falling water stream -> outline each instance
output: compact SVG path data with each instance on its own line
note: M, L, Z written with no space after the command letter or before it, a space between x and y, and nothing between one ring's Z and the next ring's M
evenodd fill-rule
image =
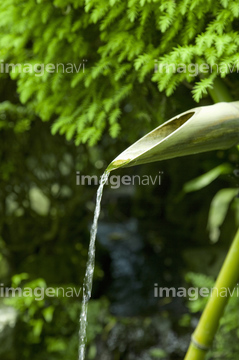
M91 226L90 241L88 255L88 259L86 267L86 271L83 286L83 296L81 313L80 318L79 343L79 355L78 360L84 360L85 356L86 337L87 317L88 302L91 296L93 277L95 261L95 243L97 231L98 219L99 218L101 201L104 186L108 179L110 172L105 171L101 178L99 187L97 191L96 203L93 221L92 228Z

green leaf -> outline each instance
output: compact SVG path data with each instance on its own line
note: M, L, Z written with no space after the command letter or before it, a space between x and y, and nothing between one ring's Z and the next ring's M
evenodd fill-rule
M232 173L232 166L226 163L220 165L206 173L190 181L185 184L183 189L186 193L199 190L207 186L215 180L221 175L224 174L228 174Z
M29 322L33 329L33 334L32 334L36 342L37 341L38 343L38 340L42 332L43 327L44 323L42 319L31 319L30 322Z
M27 280L29 278L29 274L25 273L20 273L22 274L17 274L12 277L12 286L14 287L18 287L21 283L23 280Z
M47 323L48 321L48 323L52 321L53 315L55 308L52 306L48 306L47 308L43 309L42 313L44 318Z
M223 189L218 192L214 197L211 203L209 212L208 223L208 227L210 240L214 243L218 241L220 234L220 227L223 223L224 221L230 205L233 199L237 196L238 192L238 189L234 189L228 188L230 189Z
M167 354L163 349L157 348L153 349L151 349L150 352L150 356L154 359L165 359L166 356L167 358Z

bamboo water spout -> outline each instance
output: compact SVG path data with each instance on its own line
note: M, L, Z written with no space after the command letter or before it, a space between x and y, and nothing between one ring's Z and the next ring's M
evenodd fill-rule
M239 101L234 102L222 102L208 106L194 108L174 117L147 134L124 151L111 162L107 169L108 172L121 167L127 167L167 159L214 150L225 149L229 148L239 143Z

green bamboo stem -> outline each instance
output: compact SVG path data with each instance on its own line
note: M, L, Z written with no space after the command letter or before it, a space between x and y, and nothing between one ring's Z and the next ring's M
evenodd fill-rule
M213 88L209 88L208 91L210 95L214 102L214 103L223 102L232 102L233 100L233 99L225 84L221 78L216 78L214 81Z
M235 288L237 281L239 278L239 230L238 230L235 237L224 263L217 280L211 296L202 315L197 327L192 337L191 343L185 358L185 360L204 360L207 351L211 346L215 335L218 328L220 319L222 316L226 305L230 297L230 292L232 293Z

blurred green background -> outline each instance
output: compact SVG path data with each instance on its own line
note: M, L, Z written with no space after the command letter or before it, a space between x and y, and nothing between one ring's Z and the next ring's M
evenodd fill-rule
M193 107L213 104L207 92L218 74L214 72L203 78L198 74L192 77L189 71L178 74L160 74L154 72L155 61L181 63L235 64L238 54L238 24L239 6L236 1L186 0L176 2L159 0L150 1L8 0L0 4L0 211L0 287L20 286L33 288L82 287L87 257L90 228L93 218L97 186L76 186L76 173L100 176L109 163L121 152L142 136L166 120ZM154 284L167 287L194 286L212 286L239 223L238 176L239 158L238 151L236 147L225 151L217 151L119 170L116 175L150 175L154 177L162 172L161 185L105 187L96 246L96 262L92 299L89 304L87 359L112 360L182 359L205 302L201 299L191 302L185 298L154 298ZM0 296L0 358L4 360L62 360L77 359L79 321L81 297L74 296L46 297L40 301L30 297L5 298ZM207 359L238 359L239 298L235 295L230 301L212 350ZM229 68L220 74L234 101L239 99L237 67L231 72ZM43 71L43 64L64 64L57 73ZM5 67L9 64L28 64L28 70L20 71L20 67ZM203 187L199 179L186 186L191 181L203 175L208 185ZM78 70L71 71L70 64L76 64Z

